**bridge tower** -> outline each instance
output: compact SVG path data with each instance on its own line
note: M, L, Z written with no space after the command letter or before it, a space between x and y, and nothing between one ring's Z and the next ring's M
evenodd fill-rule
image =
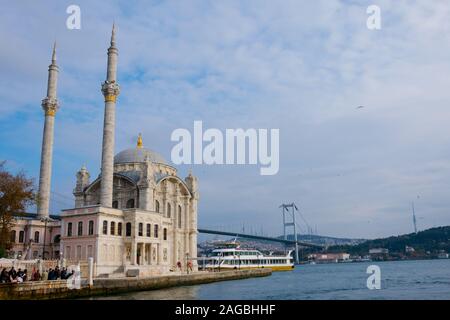
M294 202L290 204L283 204L279 207L282 208L283 220L283 231L284 239L287 240L287 230L289 227L293 227L295 246L295 264L299 264L298 246L297 233L296 228L295 211L298 211L298 209Z

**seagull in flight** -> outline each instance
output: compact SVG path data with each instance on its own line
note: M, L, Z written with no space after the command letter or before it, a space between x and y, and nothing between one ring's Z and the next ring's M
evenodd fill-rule
M365 107L361 105L356 108L357 109L361 109Z

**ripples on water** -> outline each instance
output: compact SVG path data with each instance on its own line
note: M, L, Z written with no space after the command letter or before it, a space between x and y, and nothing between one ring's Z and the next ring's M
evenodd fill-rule
M216 300L245 300L250 299L275 300L332 299L450 299L450 260L409 261L387 262L355 263L316 265L299 265L294 271L273 273L270 277L220 282L208 284L151 291L129 293L116 296L102 297L95 299L128 299L147 300L151 299ZM366 270L370 264L377 264L381 269L382 286L381 290L369 290L366 286L367 277Z

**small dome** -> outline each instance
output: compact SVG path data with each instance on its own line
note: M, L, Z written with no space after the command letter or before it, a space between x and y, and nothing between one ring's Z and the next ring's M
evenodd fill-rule
M118 153L114 158L114 163L135 163L144 162L147 157L151 162L157 163L168 164L166 160L159 154L151 150L142 147L140 148L133 148L124 150Z

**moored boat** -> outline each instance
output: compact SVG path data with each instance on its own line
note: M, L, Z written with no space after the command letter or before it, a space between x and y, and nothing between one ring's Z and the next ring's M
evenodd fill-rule
M241 249L238 244L234 243L223 248L214 249L212 253L204 267L207 269L229 269L233 270L240 269L246 269L269 268L275 271L288 271L294 269L294 262L290 251L285 255L265 255L258 250L254 249Z

